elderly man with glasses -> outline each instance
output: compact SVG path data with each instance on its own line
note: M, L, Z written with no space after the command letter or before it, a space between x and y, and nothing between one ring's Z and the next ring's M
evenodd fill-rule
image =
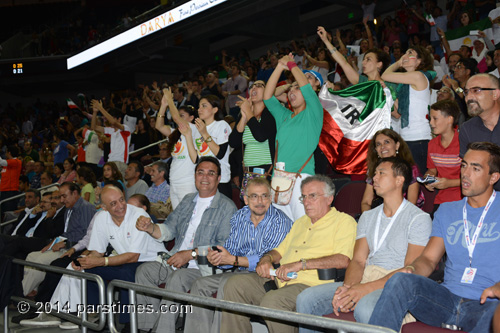
M468 144L472 142L491 142L500 145L500 128L498 124L500 113L500 83L498 78L490 74L478 74L471 77L467 82L464 93L469 116L473 118L466 122L461 126L459 134L460 150L460 157L464 157ZM496 191L500 191L500 182L497 182L494 187Z
M351 216L339 212L334 208L330 207L334 197L335 188L330 178L322 175L315 175L304 179L301 184L301 196L299 200L303 203L306 215L295 221L293 227L279 246L262 256L256 268L256 273L240 274L229 278L224 288L224 300L263 306L269 308L292 311L296 310L296 297L306 288L326 283L331 281L319 279L317 270L331 268L343 269L347 267L352 257L355 241L357 224ZM221 323L221 332L252 332L249 316L223 311ZM267 319L266 323L270 332L284 332L296 330L295 326ZM272 280L276 281L277 289L266 292ZM275 277L270 276L274 264L282 265L274 271Z
M217 251L209 249L208 260L213 266L222 268L226 273L218 274L199 278L191 287L191 294L210 297L217 292L217 299L224 299L223 291L225 283L231 276L241 273L255 272L258 261L263 255L278 246L289 232L293 222L280 210L271 205L270 183L264 178L256 178L248 181L245 191L244 201L246 205L232 216L230 223L231 227L230 235L223 246L217 246ZM187 315L184 331L193 333L198 332L220 332L220 318L221 312L208 308L194 306L192 313Z

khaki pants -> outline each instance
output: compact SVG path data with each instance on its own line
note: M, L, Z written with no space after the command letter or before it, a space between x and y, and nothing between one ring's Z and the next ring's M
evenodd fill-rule
M38 287L45 277L46 272L31 267L25 266L24 269L24 275L22 283L23 287L23 292L25 296L27 295L32 291L38 288ZM55 252L50 250L43 253L39 251L32 252L26 257L26 261L30 261L36 263L49 265L53 261L61 257L66 250L65 249Z
M265 307L274 309L290 311L295 311L296 307L296 297L309 286L302 284L296 284L288 285L266 293L263 286L269 279L260 277L255 273L236 275L228 279L224 288L224 299L226 300ZM221 324L221 333L232 333L236 332L241 333L246 332L251 333L252 329L249 317L245 315L224 311L223 310ZM298 326L288 323L266 320L266 324L270 333L279 332L298 332Z

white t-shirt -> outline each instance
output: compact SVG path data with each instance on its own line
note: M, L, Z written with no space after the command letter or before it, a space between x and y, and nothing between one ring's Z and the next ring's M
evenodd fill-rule
M373 2L372 3L367 5L363 4L361 6L363 10L363 16L366 17L368 16L368 21L373 21L374 19L374 12L376 4L377 3Z
M113 221L111 215L107 212L103 212L96 217L90 239L88 249L96 251L100 253L105 253L108 244L112 245L114 249L118 254L129 253L140 253L138 261L142 262L147 261L153 261L157 258L157 253L165 250L163 243L155 241L147 232L139 231L136 227L136 221L141 216L150 217L143 209L127 204L127 210L123 221L119 227Z
M231 127L224 121L215 121L207 126L207 131L212 138L215 143L219 145L223 144L228 142L228 139L231 132ZM230 181L230 166L228 161L230 152L228 147L224 156L222 159L219 159L221 166L221 183L226 183ZM202 157L205 156L215 156L209 148L207 143L204 141L202 136L198 132L198 136L195 140L195 146L198 152L198 156Z
M127 125L123 125L124 127L124 131L117 130L111 127L105 127L104 130L105 134L111 135L110 146L110 151L108 159L109 162L118 161L128 163L129 153L129 149L131 138L131 130Z
M194 176L195 164L191 160L186 143L186 137L182 134L180 138L177 142L172 153L172 162L170 170L170 184L179 185L187 185L192 184L194 187ZM200 137L200 135L195 125L190 123L191 130L192 134L193 142Z
M382 211L378 235L378 242L380 242L385 231L391 221L383 212L383 204L371 210L364 212L360 218L357 229L357 235L356 239L366 238L370 252L366 264L369 265L377 265L389 270L399 268L404 266L404 262L409 244L420 246L425 246L429 239L432 228L432 221L429 215L411 203L407 202L405 207L401 211L392 225L383 243L379 244L380 248L374 254L375 242L375 233L379 211Z
M214 197L202 198L198 196L196 199L196 204L190 221L183 241L180 247L179 246L179 251L193 249L194 237L197 229L201 221L204 212L210 205ZM196 260L190 260L188 268L198 268Z
M103 151L98 147L99 139L97 134L95 131L84 129L82 134L84 139L89 144L85 146L85 154L86 162L93 164L98 164L100 160L103 155Z
M411 86L409 87L410 93L409 99L410 103L409 110L409 121L408 126L401 128L400 133L402 137L405 141L411 141L428 140L432 139L430 126L427 117L429 110L430 97L429 84L427 80L428 85L423 91L415 91Z

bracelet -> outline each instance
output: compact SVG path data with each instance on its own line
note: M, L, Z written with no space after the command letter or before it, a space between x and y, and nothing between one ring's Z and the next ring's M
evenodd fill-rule
M103 258L105 259L105 263L104 266L108 266L108 257Z
M274 262L273 258L271 254L267 254L263 257L268 256L269 256L272 264Z
M286 63L288 64L287 65L290 71L295 67L297 67L297 64L295 62L291 61L290 61Z
M414 273L416 271L415 267L411 265L408 265L404 268L411 268L413 271Z
M303 258L301 259L300 260L302 264L302 270L307 270L306 266L306 262L307 260Z
M161 114L157 115L157 117L162 118L166 117L163 115L159 115Z
M238 256L235 256L235 260L233 264L233 266L237 267L238 266L239 266L238 260Z
M336 52L337 50L338 49L334 47L331 49L329 49L330 53L332 53L332 54Z

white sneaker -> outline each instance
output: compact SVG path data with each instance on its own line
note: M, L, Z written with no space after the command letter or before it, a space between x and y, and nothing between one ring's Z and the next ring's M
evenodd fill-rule
M61 329L66 330L78 329L79 327L78 325L72 322L64 322L59 325L60 330Z
M56 327L60 325L61 324L61 320L60 319L49 314L44 313L40 313L37 317L33 319L21 320L20 325L24 326L39 327Z

